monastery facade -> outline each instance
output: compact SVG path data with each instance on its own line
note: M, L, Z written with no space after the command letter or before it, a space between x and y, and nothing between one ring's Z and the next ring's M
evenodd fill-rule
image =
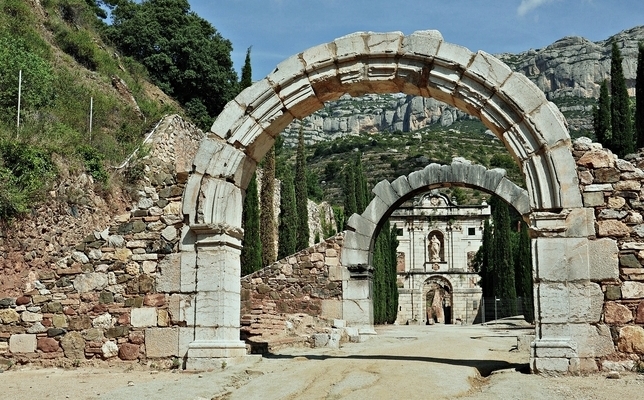
M482 291L479 285L480 276L473 270L472 261L482 242L484 221L491 218L491 208L488 204L460 206L439 191L431 191L405 203L394 212L390 218L390 223L398 228L398 260L397 271L399 291L399 308L396 322L400 324L432 324L436 323L457 324L471 324L477 316L482 298Z

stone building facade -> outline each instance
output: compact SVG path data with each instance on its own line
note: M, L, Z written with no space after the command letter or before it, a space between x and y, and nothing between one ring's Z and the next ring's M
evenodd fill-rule
M396 322L400 324L415 323L427 324L440 323L472 324L477 314L481 300L482 292L478 284L480 277L472 268L471 261L481 245L484 221L490 219L491 210L488 204L459 206L446 196L436 191L432 191L405 203L392 214L389 221L398 228L398 261L399 309Z

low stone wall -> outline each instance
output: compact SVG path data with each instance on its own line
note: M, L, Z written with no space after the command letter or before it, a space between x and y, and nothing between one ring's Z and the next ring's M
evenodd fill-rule
M241 298L242 334L247 337L260 336L266 337L289 333L290 328L287 315L307 315L330 321L342 318L342 279L348 279L339 261L343 238L342 233L279 261L261 270L241 278Z
M618 249L618 270L614 271L613 277L599 281L603 298L597 300L603 304L601 318L596 327L601 336L605 336L614 345L614 349L606 349L605 355L597 361L602 369L631 369L644 360L644 269L642 265L644 258L644 190L644 153L630 155L624 160L619 159L608 150L585 138L574 141L573 149L578 168L578 173L585 206L595 208L595 227L597 240L613 239ZM594 291L588 291L587 296L593 296ZM605 246L616 246L608 241ZM604 323L609 329L602 328Z
M123 360L132 360L161 357L167 360L178 355L180 327L185 325L185 310L190 307L191 295L164 292L175 268L183 222L181 199L191 162L203 133L175 116L171 116L162 122L152 138L152 151L144 161L145 177L132 191L133 199L128 211L110 219L101 229L90 233L65 254L38 258L41 262L14 263L13 267L24 269L24 276L0 301L0 356L18 362L57 359L61 362L119 358ZM57 241L55 232L50 232L44 240L53 243Z

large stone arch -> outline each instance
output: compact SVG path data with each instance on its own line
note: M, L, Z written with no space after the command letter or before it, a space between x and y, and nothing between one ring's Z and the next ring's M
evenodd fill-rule
M580 359L595 359L592 350L580 354L571 324L582 324L584 329L597 321L589 300L572 292L570 275L583 286L589 283L588 257L573 266L565 257L567 248L588 247L588 237L594 235L594 213L583 208L570 140L563 116L527 78L483 51L474 53L463 47L446 42L438 31L419 31L405 37L401 32L381 33L363 32L345 36L302 52L280 63L272 73L245 90L226 106L213 125L209 136L201 144L184 192L183 211L188 226L183 232L181 250L181 286L195 293L195 317L193 333L188 352L188 368L209 366L214 357L238 356L245 353L243 342L239 341L239 256L241 245L241 208L244 192L257 164L273 144L276 136L294 119L305 117L345 93L356 96L368 93L402 93L436 98L479 118L503 143L524 173L531 210L529 217L535 241L535 289L539 322L533 355L534 370L579 371ZM558 264L559 274L542 274L540 268ZM551 251L557 253L542 260L542 255ZM574 268L575 274L560 273ZM581 220L571 224L570 218Z

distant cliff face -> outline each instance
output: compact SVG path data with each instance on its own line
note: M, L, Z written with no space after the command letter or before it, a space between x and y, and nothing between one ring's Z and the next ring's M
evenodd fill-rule
M515 70L523 73L535 83L551 100L562 96L589 97L598 97L601 82L606 79L610 79L611 48L612 42L616 41L624 59L623 65L627 86L634 96L638 42L644 41L644 26L639 26L619 33L606 40L594 43L582 37L565 37L542 49L528 51L517 54L501 54L496 56Z
M634 96L638 41L644 41L644 26L639 26L619 33L603 41L595 43L581 37L565 37L542 49L528 51L517 54L504 53L496 56L516 71L523 73L541 89L551 101L555 102L566 117L571 131L588 131L592 129L591 115L595 97L598 97L600 84L605 79L610 79L610 57L612 41L616 40L624 58L624 73L630 93ZM389 95L368 95L358 98L353 98L347 95L336 101L326 103L324 108L300 121L294 121L283 133L286 145L296 146L298 131L302 128L307 144L368 132L397 131L408 132L436 124L446 127L458 120L472 118L467 114L434 99L393 94Z

